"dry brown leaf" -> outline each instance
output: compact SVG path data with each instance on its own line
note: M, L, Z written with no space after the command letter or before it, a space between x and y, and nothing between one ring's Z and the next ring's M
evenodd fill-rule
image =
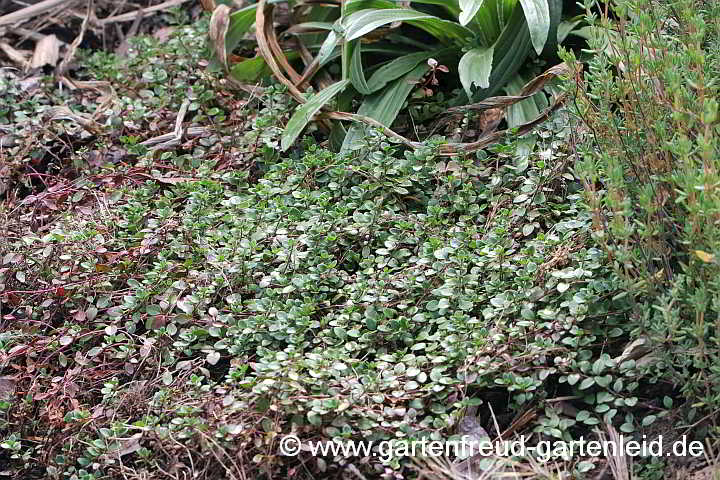
M491 97L476 103L450 108L445 112L450 113L458 113L472 110L481 111L496 108L503 108L507 107L532 96L543 88L547 82L556 77L571 74L570 67L564 63L551 67L542 74L533 79L526 84L518 95L514 96L499 96Z
M220 61L224 68L227 70L228 64L225 40L229 25L229 20L230 10L228 6L224 5L218 5L213 11L210 21L208 36L211 40L216 58Z
M54 66L57 64L59 57L60 42L55 35L47 35L37 43L33 56L30 63L30 68L39 68L48 65Z
M117 448L111 449L101 457L108 459L119 458L138 451L141 447L140 441L143 436L143 431L126 438L117 438L116 441Z
M43 78L41 75L37 75L23 79L18 81L18 86L25 92L29 94L41 87Z
M12 397L15 393L16 384L16 380L11 377L7 376L2 376L4 377L0 377L0 399L7 400Z
M277 80L286 86L289 92L298 103L303 104L307 102L300 91L283 73L274 57L268 38L268 34L273 28L272 15L273 5L267 5L266 0L260 0L256 12L256 38L258 45L258 49Z
M93 118L97 118L104 110L104 106L111 103L116 98L116 94L110 82L104 81L82 81L71 79L65 76L61 76L60 80L72 90L77 89L86 89L98 92L100 95L96 100L97 104L99 105Z
M136 36L139 28L140 24L144 17L144 10L136 10L136 15L134 20L132 24L127 33L123 36L122 40L118 46L115 50L115 53L122 56L126 56L130 49L130 45L129 41L132 37ZM120 32L119 26L116 24L116 29Z
M177 29L173 26L167 26L159 29L153 33L153 37L161 42L165 42L169 40L171 35Z
M87 6L87 10L86 15L81 26L80 32L78 34L67 50L66 53L57 70L58 75L63 75L67 69L69 64L74 58L76 51L84 37L91 17L94 13L92 2L91 0Z
M87 115L73 112L66 106L56 106L47 110L49 120L72 120L78 124L90 133L97 134L102 132L102 125L99 124Z
M208 12L212 12L216 9L216 5L214 0L200 0L200 2L204 10Z
M649 337L645 336L641 336L627 345L620 356L616 357L614 360L618 365L628 360L636 360L651 352L653 349L652 343Z
M497 127L503 119L504 115L504 110L500 108L495 108L484 111L480 115L478 121L478 128L481 133L481 137L495 131Z
M275 28L270 28L265 31L267 31L267 39L272 52L275 57L283 68L287 73L293 83L297 85L301 78L301 75L296 72L287 59L277 39ZM272 14L270 14L270 18L272 19Z

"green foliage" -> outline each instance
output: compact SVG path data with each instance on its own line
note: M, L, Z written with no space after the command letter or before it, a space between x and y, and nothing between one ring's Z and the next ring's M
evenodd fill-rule
M240 130L235 123L173 149L154 151L141 148L143 117L133 117L113 143L135 154L133 164L103 165L108 177L83 176L73 185L76 210L62 210L42 232L15 221L0 258L2 317L19 320L0 337L3 372L40 357L48 362L18 383L16 390L28 395L11 395L2 412L2 446L16 471L29 471L40 464L48 476L87 479L119 477L129 464L140 475L176 464L166 452L182 448L186 468L208 468L217 479L237 474L231 460L241 457L251 479L267 465L280 472L298 465L275 450L277 434L295 432L305 440L449 437L468 405L489 405L508 418L554 394L562 376L605 377L583 369L594 354L594 345L611 327L627 334L611 300L617 293L599 250L584 246L591 218L578 207L577 185L566 169L570 153L563 144L568 132L564 116L530 139L507 143L477 157L442 161L436 157L437 143L406 153L373 131L364 140L363 154L340 155L306 143L304 151L283 157L277 152L292 104L284 88L270 86L248 110ZM185 53L147 44L150 48L131 53L134 75L114 80L127 64L104 56L90 56L92 69L112 79L122 106L130 102L147 117L180 108L183 75L170 67L165 79L154 74ZM550 413L538 426L538 435L574 435L574 419L562 418L559 424ZM209 122L214 100L198 96L193 123ZM52 431L52 442L28 442L54 422L62 427ZM134 97L140 85L149 91L165 88L167 104L149 95ZM328 459L300 459L321 476ZM368 467L403 469L403 458ZM584 390L597 394L610 388L602 379ZM37 294L20 296L13 292L37 289ZM35 207L20 206L20 219ZM87 179L108 178L101 185ZM199 78L194 89L206 88Z
M617 274L625 281L626 296L631 302L634 328L630 340L636 345L643 344L642 360L636 364L638 377L662 384L670 385L682 394L684 412L692 423L707 412L716 413L720 403L720 353L718 349L719 279L720 232L716 220L720 211L720 198L717 189L720 154L718 122L718 4L688 0L667 3L643 0L638 2L616 2L615 13L625 20L615 25L605 19L589 17L592 47L596 52L577 102L578 113L587 127L587 143L577 144L582 160L576 169L585 181L588 202L593 211L593 238L607 253ZM709 427L701 421L695 431L701 436ZM654 404L660 406L661 394Z
M291 103L282 88L268 87L242 134L183 153L168 151L156 158L177 166L143 182L112 189L98 214L60 218L46 235L25 232L3 259L20 265L25 282L69 284L63 304L52 298L25 302L31 319L48 321L62 311L54 327L8 336L3 351L46 338L44 354L58 360L35 380L38 393L52 392L53 377L78 368L74 405L64 395L66 434L79 442L65 442L47 471L96 479L116 474L118 452L139 471L168 467L163 451L179 442L195 453L196 464L213 451L223 458L243 455L251 472L261 463L283 468L272 439L276 434L298 432L305 439L443 438L449 436L468 405L482 405L510 417L568 388L579 400L578 413L570 415L549 407L532 427L540 438L574 438L604 421L639 429L637 384L628 379L632 366L613 372L616 360L596 352L599 341L607 351L621 350L630 327L620 314L619 285L605 266L602 251L585 245L592 217L579 206L578 186L567 167L571 152L565 147L568 117L562 116L535 136L497 147L488 154L501 161L495 168L484 153L475 158L438 161L433 143L413 152L402 152L373 131L360 155L338 155L308 144L303 153L281 158L276 152L282 133L278 119L287 117ZM217 152L231 148L252 153L232 170L218 169ZM25 288L17 277L2 273L4 292ZM222 411L209 416L197 406L221 401ZM32 464L38 454L27 448L14 454ZM91 416L99 407L118 412L111 418ZM15 400L9 410L17 416L30 407ZM52 397L36 396L36 404L49 411ZM10 421L6 428L10 448L18 427ZM304 459L321 472L325 459ZM107 261L103 249L126 253ZM401 470L401 458L385 466ZM142 410L126 406L132 400L143 404ZM152 154L141 154L139 165L146 164ZM129 137L122 140L127 147L138 141ZM43 428L39 418L29 429ZM207 444L207 431L218 445ZM170 181L180 174L188 181Z
M64 479L149 478L162 471L214 478L330 478L349 471L345 458L284 458L277 452L278 435L294 433L304 440L449 439L472 406L491 435L525 417L532 440L588 438L605 423L628 435L665 433L675 408L683 408L694 423L717 409L716 277L715 202L714 86L709 80L719 72L717 24L698 20L718 13L686 8L659 38L648 8L641 12L617 10L624 28L592 44L602 54L593 62L577 105L589 128L583 130L566 110L526 138L510 138L483 152L442 160L437 155L442 139L407 152L372 129L354 138L361 148L339 155L308 141L282 155L313 113L329 100L347 104L350 89L370 91L359 111L395 116L430 65L424 50L392 58L375 70L349 72L345 81L312 97L293 115L288 86L271 85L250 98L238 100L216 78L192 69L200 60L205 23L183 28L166 44L138 37L127 59L100 53L82 55L88 77L111 80L117 96L104 115L108 132L72 151L82 161L89 149L120 149L128 155L120 162L82 163L60 189L42 192L55 208L31 200L0 203L4 232L0 259L0 460L18 479L35 475ZM70 100L61 92L30 96L6 80L2 128L18 134L40 128L45 105ZM143 143L157 129L170 129L186 99L190 106L186 122L206 133L161 149ZM472 11L472 2L427 1L414 6L443 7L461 32L495 20ZM402 457L382 462L376 457L352 464L366 477L413 476ZM594 478L603 465L574 457L563 464L577 478ZM510 112L507 122L519 124L546 106L538 95ZM350 68L383 47L354 40L346 45ZM661 478L673 459L661 459L635 469L644 478ZM448 107L440 93L414 112L429 119ZM472 111L458 120L461 131L478 128ZM24 145L9 150L11 160L31 161ZM515 75L501 89L516 94L525 81ZM591 19L590 37L609 30ZM669 196L660 207L650 185ZM315 10L314 26L333 24ZM631 49L619 60L610 44ZM429 31L436 27L424 17L414 19ZM350 1L347 16L365 11ZM365 7L384 8L381 0L362 2ZM327 67L342 54L331 47ZM666 53L655 59L647 45ZM67 121L61 133L78 129Z
M289 29L300 41L308 41L308 48L316 53L316 58L306 70L305 80L311 80L316 71L310 67L319 66L332 71L332 59L337 58L341 66L341 80L350 79L353 87L347 96L360 102L359 113L389 127L404 106L415 84L420 84L433 65L442 64L445 71L457 72L457 79L465 90L465 103L481 100L497 93L511 81L531 54L541 55L544 50L553 57L558 41L557 34L562 12L562 0L485 0L438 2L419 1L410 3L414 8L397 8L396 3L388 0L350 0L343 3L343 10L320 7L305 9L305 18ZM231 52L241 34L251 29L250 16L257 11L257 5L251 5L231 15L229 31L225 41L227 52ZM365 127L353 125L343 143L343 150L351 149L365 133ZM243 81L248 81L248 67L262 60L258 58L239 62L230 72L240 69ZM412 38L420 30L433 37L435 43L419 42ZM408 25L410 30L402 33L403 37L393 35L392 31L401 23ZM308 32L327 31L324 40L312 43L319 34ZM315 17L322 17L322 22L315 21ZM368 81L366 72L373 72Z
M281 144L281 149L285 152L294 142L314 115L329 101L349 84L348 79L334 84L320 92L298 108L290 119L285 129Z

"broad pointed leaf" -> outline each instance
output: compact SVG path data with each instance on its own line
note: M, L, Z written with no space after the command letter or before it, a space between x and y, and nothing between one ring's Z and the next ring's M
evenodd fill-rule
M368 98L361 106L358 110L358 114L368 116L387 126L392 124L408 96L429 69L428 65L422 63L405 75L397 79L385 90L379 94Z
M233 64L230 69L230 75L239 82L244 83L255 83L267 76L271 75L272 71L267 65L263 57L259 55L258 56ZM283 53L289 61L293 61L299 58L299 53L295 51L284 51Z
M475 84L482 89L486 89L490 87L489 81L492 70L494 51L494 47L486 48L475 48L468 51L461 59L458 66L458 71L461 83L467 94L468 98L472 97L471 85Z
M563 0L547 0L548 2L550 17L550 25L548 33L548 37L543 50L542 55L544 57L556 57L558 44L562 41L559 38L559 26L562 20L563 6Z
M332 22L323 22L310 21L296 24L285 30L284 34L293 34L324 30L327 31L333 30L335 28L335 24Z
M403 21L418 28L422 29L429 33L444 43L449 43L471 37L474 35L473 31L465 27L454 21L445 20L431 15L423 14L422 18L415 20L392 19L391 21L383 24L391 23L395 21ZM349 0L345 6L347 14L344 25L348 26L348 21L352 17L361 13L368 14L373 11L386 11L398 10L407 12L422 13L411 9L398 9L396 4L388 0ZM443 5L455 16L459 14L460 10L456 0L449 0L446 4L444 0L424 0L416 3L425 3ZM378 27L371 27L372 30Z
M349 79L336 83L326 88L319 92L304 104L299 106L288 122L282 137L281 144L282 151L286 151L291 146L307 125L315 114L329 101L349 84Z
M464 26L470 23L482 6L485 0L460 0L459 4L461 9L459 20L460 24Z
M557 29L557 43L561 43L564 42L568 35L580 24L585 20L579 16L572 19L560 22Z
M438 5L444 7L453 17L458 17L461 11L460 5L458 0L413 0L412 4L413 3L418 4L425 4Z
M538 55L541 54L547 41L551 25L550 8L547 0L519 0L522 6L528 26L533 46Z
M406 22L427 32L445 44L456 43L459 41L464 42L474 37L473 31L465 27L454 21L445 20L435 17L430 17L417 20L410 20Z
M260 79L271 74L272 72L261 55L253 58L242 61L233 65L230 70L230 75L239 82L244 83L255 83Z
M532 45L530 36L522 8L517 5L498 38L494 44L493 64L488 89L481 89L476 94L474 100L480 100L493 95L515 75L531 51Z
M361 10L372 9L394 9L398 6L395 1L387 0L346 0L345 7L346 15L349 15Z
M231 53L250 29L255 22L257 5L251 5L230 14L230 24L225 39L227 53Z
M473 25L481 46L488 46L493 44L499 37L504 28L509 21L511 14L517 5L517 0L484 0L482 6L470 20Z

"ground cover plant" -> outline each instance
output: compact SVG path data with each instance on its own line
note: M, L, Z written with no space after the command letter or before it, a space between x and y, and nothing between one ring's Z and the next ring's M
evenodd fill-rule
M570 75L563 88L574 100L527 136L511 135L472 155L441 157L446 138L433 137L412 149L390 140L379 130L367 130L358 149L337 153L328 137L312 132L281 153L283 135L298 106L285 84L237 87L221 73L205 70L210 17L177 29L167 41L142 36L131 40L127 55L83 51L77 78L107 81L112 89L69 93L46 76L28 87L6 72L2 78L3 130L18 140L0 153L9 174L0 206L0 436L0 471L14 478L102 479L107 478L466 478L454 460L280 456L278 440L291 432L303 440L449 439L471 423L495 438L525 434L533 441L609 435L714 437L716 402L714 319L715 238L711 223L714 150L713 83L706 81L717 74L717 6L684 1L658 13L622 3L614 5L615 24L589 4L586 35L596 55L583 82ZM475 468L510 478L688 478L706 459L571 458L542 465L527 459L481 459ZM689 147L674 169L653 170L655 164L622 164L688 145L691 140L704 148ZM46 121L44 115L60 102L72 105L76 117ZM675 121L676 142L652 141L663 121ZM652 47L667 53L652 77L644 62ZM649 184L669 193L663 209L652 207ZM476 128L477 115L464 111L457 128ZM675 87L658 104L655 78ZM708 114L689 122L701 92ZM671 82L673 73L689 79L694 87ZM93 118L95 134L82 128L82 118ZM632 168L642 168L644 183L632 181ZM680 119L669 119L662 108L679 111Z

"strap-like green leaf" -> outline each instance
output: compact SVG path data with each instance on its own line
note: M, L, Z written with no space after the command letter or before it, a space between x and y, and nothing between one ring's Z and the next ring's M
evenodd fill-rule
M265 77L269 76L272 72L261 55L233 64L230 70L230 75L236 80L241 83L255 83ZM290 62L299 58L299 52L293 51L285 51L284 54Z
M302 34L306 35L313 34L317 35L319 31L330 31L337 27L334 22L309 21L306 22L295 24L283 32L283 35L295 35Z
M413 3L418 4L425 4L438 5L443 7L454 17L458 17L461 11L460 5L458 0L413 0L412 4Z
M347 16L358 11L368 9L392 9L397 8L397 4L393 1L389 0L346 0L345 5L345 11Z
M571 19L564 21L560 22L557 29L557 43L563 43L569 34L580 24L584 21L584 16L578 16Z
M551 25L550 8L548 4L548 0L519 0L522 6L528 26L533 46L538 55L541 54L547 41Z
M355 40L350 47L352 51L349 76L353 86L360 93L364 95L370 94L371 92L365 77L361 59L361 44L359 40Z
M485 0L460 0L459 3L461 10L459 17L460 24L464 26L470 23L482 6Z
M395 1L387 0L346 0L346 13L350 14L360 10L373 8L374 9L393 9L399 7ZM458 0L413 0L412 4L426 4L442 6L454 17L458 17L460 10Z
M494 45L493 65L488 89L482 89L475 95L481 99L493 95L513 77L522 65L532 49L532 43L522 8L518 4L506 23L504 28Z
M417 20L405 20L407 23L422 29L429 33L444 43L451 43L474 35L472 31L456 22L442 19L429 15L427 17ZM416 10L408 9L397 9L397 4L389 0L348 0L345 4L345 9L347 18L362 11L379 10L406 10L412 12L416 12ZM413 3L441 5L445 7L453 16L459 15L460 11L458 0L421 0ZM518 0L511 0L515 2Z
M366 9L354 13L348 16L343 23L346 40L349 41L359 38L368 33L382 26L395 22L412 20L436 18L431 15L410 9Z
M428 70L429 66L425 64L421 64L405 75L397 79L388 88L376 95L371 96L362 104L358 110L358 114L368 116L378 121L384 125L390 126L397 116L407 97Z
M250 29L255 22L257 5L250 5L231 14L230 17L230 21L225 40L226 49L227 53L231 53Z
M419 64L434 56L434 52L423 51L404 55L393 60L382 66L375 71L368 81L368 86L371 92L379 90L392 81L406 74L415 68Z
M550 26L547 40L542 53L542 57L556 57L558 44L562 41L559 36L559 26L562 20L563 8L563 0L548 0L550 16Z
M425 75L429 68L428 64L420 64L411 71L396 80L380 92L367 96L358 110L358 115L369 117L386 126L390 126L397 116L411 91L416 87L416 83ZM351 149L363 138L365 130L363 125L356 124L351 127L346 136L342 149L344 151Z
M484 0L482 6L473 17L471 22L481 46L490 46L497 40L509 20L517 0L510 0L514 6L510 6L508 0Z
M327 63L332 57L334 51L340 39L338 35L335 30L331 30L328 34L320 48L317 57L317 61L321 66Z
M281 144L282 151L286 151L295 141L315 114L329 101L349 84L349 79L336 83L322 90L315 95L304 104L299 106L288 122L282 137Z
M464 42L475 35L472 30L465 27L454 21L445 20L435 17L406 21L409 24L424 30L445 44L456 43L459 41Z
M490 84L489 82L492 69L494 53L494 46L487 48L480 47L469 50L461 59L458 66L458 71L461 83L467 94L468 98L472 98L471 85L475 84L483 89L489 88Z

